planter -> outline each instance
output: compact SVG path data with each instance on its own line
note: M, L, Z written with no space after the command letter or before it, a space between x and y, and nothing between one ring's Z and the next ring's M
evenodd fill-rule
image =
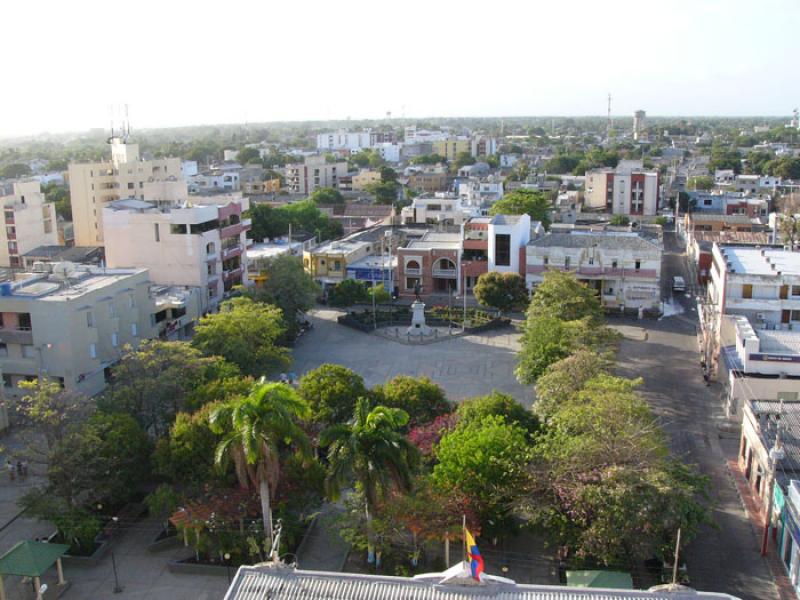
M163 528L153 540L151 543L146 546L147 551L151 553L155 553L170 549L176 548L181 546L182 542L174 529Z
M192 562L193 558L182 561L170 561L167 566L170 572L179 574L196 575L203 575L226 576L230 573L235 573L239 566L232 565L228 566L221 564L211 564Z
M99 541L95 540L94 545L94 549L92 553L87 555L75 555L67 553L62 558L65 565L80 566L96 566L105 557L109 550L111 543L107 540ZM58 533L56 532L47 537L47 541L51 542L56 540Z

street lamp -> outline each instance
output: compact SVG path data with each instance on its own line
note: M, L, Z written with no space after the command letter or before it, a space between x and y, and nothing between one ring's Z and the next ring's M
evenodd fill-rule
M229 552L224 554L224 558L226 565L226 571L229 585L231 583L230 568L230 560L231 556Z
M769 533L771 525L773 508L775 471L777 463L785 457L785 451L781 443L781 422L778 420L776 439L774 444L769 453L769 459L768 467L769 469L767 483L768 499L761 550L761 555L765 556L767 553Z

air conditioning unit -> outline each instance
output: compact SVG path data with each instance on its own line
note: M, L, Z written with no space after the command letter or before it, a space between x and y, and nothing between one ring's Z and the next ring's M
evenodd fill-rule
M764 321L765 319L765 314L763 313L757 313L756 315L756 319L760 321Z

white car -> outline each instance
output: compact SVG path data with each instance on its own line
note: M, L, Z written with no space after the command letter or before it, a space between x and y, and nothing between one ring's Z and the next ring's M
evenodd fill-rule
M680 276L674 276L672 286L673 291L680 292L685 292L686 290L685 280Z

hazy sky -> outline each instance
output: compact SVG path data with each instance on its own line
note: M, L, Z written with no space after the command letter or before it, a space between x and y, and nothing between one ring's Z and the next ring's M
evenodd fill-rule
M521 0L517 2L451 0L333 0L185 1L1 0L0 9L1 34L0 136L109 126L110 106L128 103L133 128L230 122L343 118L380 118L389 110L396 116L604 115L607 93L613 94L613 114L626 115L641 107L653 115L787 115L799 104L800 0Z

